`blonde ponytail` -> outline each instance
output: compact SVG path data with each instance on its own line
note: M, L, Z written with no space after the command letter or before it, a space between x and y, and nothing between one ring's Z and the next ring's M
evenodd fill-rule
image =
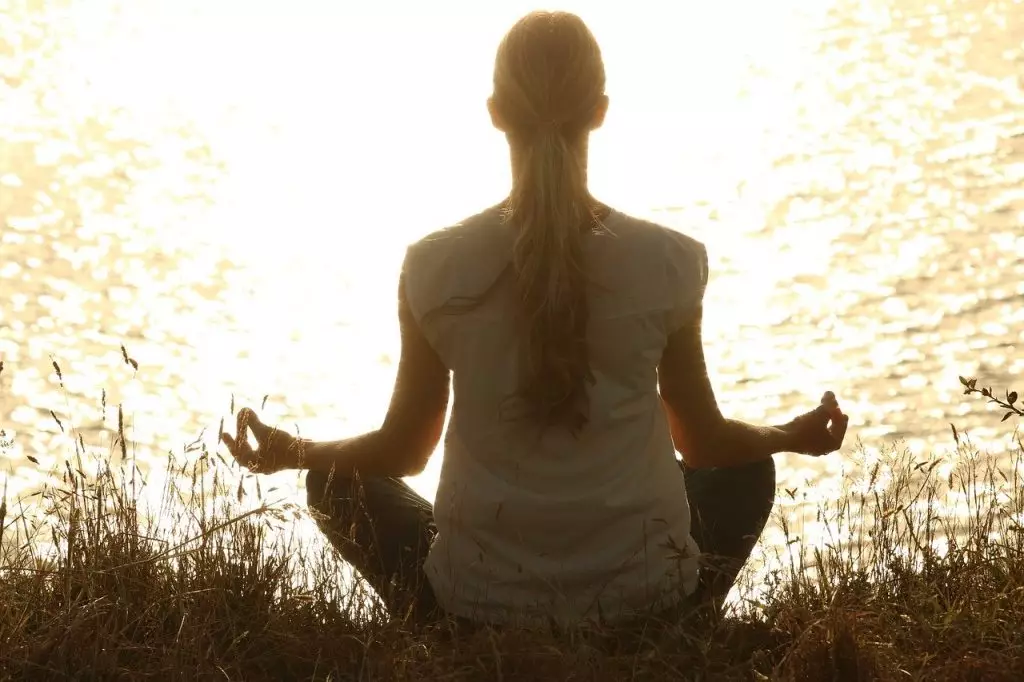
M582 21L573 14L536 12L520 20L501 43L495 68L493 104L505 124L514 159L513 189L505 206L505 219L518 230L512 260L524 344L521 381L517 395L531 414L545 426L561 425L577 433L587 424L589 408L586 385L593 382L587 340L589 311L583 247L585 236L597 226L596 205L587 188L586 138L604 95L605 71L596 42Z

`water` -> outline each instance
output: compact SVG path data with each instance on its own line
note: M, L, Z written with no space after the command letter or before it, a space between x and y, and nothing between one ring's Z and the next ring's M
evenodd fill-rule
M0 458L12 494L32 488L74 448L62 429L77 425L86 443L107 448L120 403L136 456L152 462L215 427L231 403L257 405L268 395L266 415L313 437L339 438L379 426L387 404L398 356L395 287L404 244L499 199L508 183L504 140L489 127L484 108L493 51L503 30L530 6L525 2L363 5L322 1L0 0L0 426L8 436ZM708 243L713 274L705 312L708 361L722 407L732 417L758 422L780 422L814 405L824 388L835 390L852 416L851 433L872 449L900 440L916 451L949 450L951 421L997 453L1005 448L1007 431L985 404L959 395L957 374L974 374L985 384L1019 388L1024 354L1024 4L1007 0L951 2L804 0L734 2L578 7L605 49L612 106L607 124L592 141L592 182L596 195L625 210L686 230ZM857 457L854 444L826 459L780 458L781 485L829 490ZM439 467L436 457L414 486L431 496ZM139 371L123 361L121 344Z

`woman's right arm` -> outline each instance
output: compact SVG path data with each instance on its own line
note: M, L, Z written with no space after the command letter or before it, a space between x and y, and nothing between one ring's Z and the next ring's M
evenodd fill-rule
M763 460L779 452L800 452L806 449L806 434L783 427L757 426L725 418L720 411L706 369L701 331L702 305L698 302L691 320L670 336L658 369L660 390L669 421L675 446L688 466L695 468L737 466ZM841 434L834 449L843 443Z

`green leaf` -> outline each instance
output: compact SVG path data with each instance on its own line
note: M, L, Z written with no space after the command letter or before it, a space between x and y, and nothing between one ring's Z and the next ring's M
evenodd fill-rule
M968 380L963 376L958 376L959 380L962 385L966 387L967 385L968 387Z
M1012 391L1007 394L1007 400L1009 404L1013 404L1018 400L1018 395L1016 391Z

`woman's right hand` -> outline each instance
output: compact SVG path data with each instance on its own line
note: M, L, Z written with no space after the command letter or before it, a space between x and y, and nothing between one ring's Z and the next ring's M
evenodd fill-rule
M830 391L824 394L818 407L811 411L799 416L779 428L791 435L793 452L814 456L826 455L839 450L843 443L850 417L843 413L834 394Z
M237 413L236 426L236 434L233 436L226 432L221 433L221 439L237 462L253 473L267 474L300 467L303 444L294 436L264 424L251 408L243 408ZM247 440L250 429L257 442L259 448L254 450Z

